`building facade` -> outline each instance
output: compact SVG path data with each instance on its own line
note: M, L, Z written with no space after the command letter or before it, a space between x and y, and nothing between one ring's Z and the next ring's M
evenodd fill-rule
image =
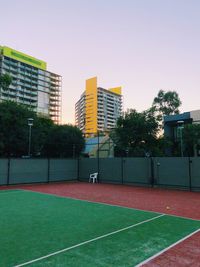
M39 115L51 118L56 124L60 123L61 117L61 92L62 80L61 76L48 71L46 62L20 52L8 47L0 46L0 74L9 74L12 78L12 83L7 91L2 91L0 95L0 101L5 100L12 100L22 104L26 105L39 114Z
M200 124L200 110L193 110L195 111L186 112L179 114L174 115L164 116L164 135L165 137L170 139L173 143L179 145L180 155L184 156L188 154L185 152L185 148L183 140L183 131L184 127L188 124ZM169 147L166 152L170 157L173 153L173 149ZM200 156L200 151L195 151L195 148L194 151L194 155L196 155Z
M184 127L184 125L189 124L191 124L200 123L200 110L193 110L195 111L186 112L179 114L174 115L164 116L164 133L165 137L167 137L171 138L175 140L177 139L177 129L181 127L180 126Z
M94 135L98 132L102 132L104 133L111 130L116 126L116 122L122 113L122 102L121 87L117 87L108 89L100 88L102 87L97 87L97 77L95 77L90 79L86 80L86 88L78 101L75 106L75 122L76 126L80 128L86 135Z

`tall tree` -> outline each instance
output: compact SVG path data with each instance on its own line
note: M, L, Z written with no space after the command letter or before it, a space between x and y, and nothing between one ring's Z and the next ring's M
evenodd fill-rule
M117 147L118 151L121 151L124 155L126 154L130 156L145 156L145 152L146 153L152 152L156 145L157 140L158 124L152 114L146 111L140 113L135 110L131 110L130 112L126 112L123 116L118 119L116 128L111 135Z
M26 150L28 139L27 118L29 117L33 117L34 115L32 112L14 102L9 101L5 101L1 103L0 104L0 128L1 142L1 146L2 150L0 152L1 156L8 156L15 155L13 156L23 155L27 149Z
M31 154L35 155L41 152L43 145L46 141L47 136L50 129L53 125L53 122L49 119L37 117L36 113L24 106L12 101L5 101L0 104L0 156L3 157L13 156L18 157L23 155L27 155L28 150L29 134L29 129L27 123L27 119L31 117L34 119L34 124L32 128L31 149Z
M80 154L84 147L85 143L82 133L77 127L70 125L55 125L51 130L49 133L47 141L44 148L44 154L48 155L50 157L75 157Z
M23 105L17 103L12 101L5 101L0 104L0 156L3 157L20 157L23 155L27 155L29 146L29 129L27 121L29 117L33 119L32 133L31 140L31 155L35 156L69 157L78 156L84 147L84 139L80 130L76 127L69 125L55 125L52 120L45 118L37 116L37 114Z
M183 142L185 153L186 151L189 156L195 156L195 151L196 153L199 149L200 151L200 124L188 124L184 126L183 133Z
M54 126L55 126L52 120L51 119L37 116L35 116L33 128L32 126L32 151L33 155L38 156L42 156L40 155L47 156L43 154L45 144L46 144L49 133Z
M157 120L160 122L163 120L163 116L168 115L180 114L179 113L179 108L181 104L181 101L177 92L175 91L169 91L165 92L164 90L160 90L158 93L158 95L154 98L151 110L155 115Z

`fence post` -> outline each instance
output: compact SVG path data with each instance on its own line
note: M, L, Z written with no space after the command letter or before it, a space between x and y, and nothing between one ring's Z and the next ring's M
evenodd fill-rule
M123 157L121 157L121 183L124 184L124 165L125 159L124 161Z
M99 141L99 130L98 133L98 145L97 158L97 163L98 175L98 179L100 183L100 163L99 160L100 162L99 155L99 150L100 146Z
M150 181L151 187L154 187L154 162L152 157L150 155L150 164L151 168L150 166L151 172Z
M189 169L188 168L189 172L189 191L192 191L192 186L191 173L191 168L192 160L190 159L190 155L188 158L189 167L188 165Z
M48 157L47 162L47 183L51 182L50 181L50 160Z
M73 159L75 159L76 149L76 145L74 143L73 145Z
M80 181L80 156L78 156L77 161L77 180Z
M10 158L8 158L7 171L7 185L11 184L10 183Z

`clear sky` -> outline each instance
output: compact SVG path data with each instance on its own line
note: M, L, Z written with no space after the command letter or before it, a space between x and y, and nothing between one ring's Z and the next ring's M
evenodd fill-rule
M63 79L62 102L63 107L62 114L62 122L74 123L74 107L76 102L85 88L85 79L98 75L98 85L105 88L122 86L124 98L124 110L131 108L141 111L150 107L154 98L160 89L177 91L182 102L181 112L200 109L200 0L194 0L5 0L0 0L0 45L5 45L48 62L48 70L62 75Z

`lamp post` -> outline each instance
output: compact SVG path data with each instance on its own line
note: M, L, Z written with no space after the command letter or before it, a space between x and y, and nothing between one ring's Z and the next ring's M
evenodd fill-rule
M179 132L180 130L180 143L181 157L183 157L183 140L182 131L184 128L184 121L177 121Z
M28 146L28 157L32 156L31 155L31 131L33 124L33 120L35 119L31 118L28 118L29 133Z

